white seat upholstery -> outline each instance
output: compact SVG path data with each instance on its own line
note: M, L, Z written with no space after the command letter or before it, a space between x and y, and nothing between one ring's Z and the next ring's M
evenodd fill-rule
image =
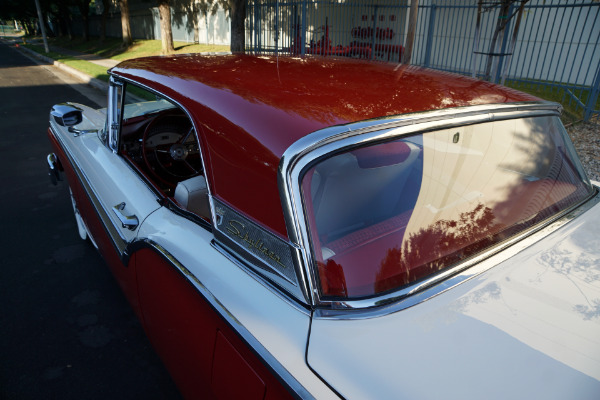
M178 183L175 190L174 199L183 207L189 211L194 213L200 216L210 218L211 215L207 184L204 176L200 175Z

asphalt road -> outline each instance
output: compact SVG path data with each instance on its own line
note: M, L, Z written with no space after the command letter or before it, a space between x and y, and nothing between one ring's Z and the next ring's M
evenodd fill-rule
M53 67L36 65L18 51L0 42L0 282L0 399L179 399L180 395L145 335L141 326L107 267L91 244L79 239L65 181L54 187L48 179L45 159L51 148L46 135L49 110L53 104L70 101L91 105L104 99L84 84L79 87L67 85L52 72Z

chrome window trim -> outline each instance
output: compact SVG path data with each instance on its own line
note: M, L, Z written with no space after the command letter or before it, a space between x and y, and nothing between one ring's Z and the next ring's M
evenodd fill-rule
M114 154L118 153L119 145L120 129L122 120L124 85L111 77L109 81L107 118L107 125L108 135L107 146ZM116 106L120 104L120 108L118 110ZM116 89L120 87L120 92ZM120 94L120 100L118 97Z
M265 365L281 383L291 391L293 396L299 399L314 399L314 396L299 382L292 375L251 333L212 293L197 277L161 245L150 239L145 238L135 242L132 246L136 251L144 247L153 249L157 252L179 272L187 281L191 283L200 294L211 306L242 339L249 347L252 351ZM304 313L308 312L297 307L299 306L287 302ZM218 249L218 245L213 247Z
M553 222L577 208L580 204L541 224L495 246L490 250L468 259L441 273L402 289L364 299L348 300L321 299L319 289L318 279L311 248L310 239L301 193L301 180L307 169L324 157L359 146L408 136L412 134L500 120L551 115L559 116L563 107L557 103L541 101L506 104L478 105L395 116L332 127L314 132L293 143L284 153L281 159L278 171L278 183L288 234L292 243L297 246L303 267L302 273L311 303L315 308L334 310L365 310L401 302L406 308L433 296L444 290L443 281L455 275L527 237L549 225L558 228ZM411 301L402 301L413 296ZM322 312L323 316L331 313Z
M583 202L572 207L548 221L543 222L502 243L486 252L480 254L458 265L459 271L453 270L455 275L429 286L425 282L421 282L407 295L401 296L397 293L393 294L396 298L391 301L384 302L378 307L366 306L360 307L360 304L352 304L352 307L342 307L326 309L317 309L313 314L314 318L349 320L374 318L406 309L440 294L484 272L509 259L517 252L524 250L600 203L600 188L594 185L594 195ZM512 251L504 256L499 253L510 247ZM494 255L499 257L490 260ZM352 303L361 302L356 300Z

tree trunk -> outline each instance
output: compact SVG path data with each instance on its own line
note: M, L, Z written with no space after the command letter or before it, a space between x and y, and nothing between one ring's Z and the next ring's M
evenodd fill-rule
M121 15L122 37L123 41L122 46L125 48L129 47L132 43L132 38L130 24L130 20L128 4L128 0L119 0L119 6L121 11Z
M100 42L102 43L106 38L106 27L107 19L110 7L110 0L102 0L103 10L102 9L101 19L101 23Z
M409 23L407 37L406 39L404 53L403 51L401 62L404 64L411 64L412 51L416 32L418 12L418 0L411 0Z
M171 13L170 4L169 0L159 0L159 9L161 30L162 50L162 54L169 54L174 52L171 24Z
M89 10L90 0L77 0L76 4L80 12L83 24L83 37L84 41L89 41Z
M246 0L231 0L230 4L231 6L230 10L231 26L231 40L230 49L232 53L245 53L245 28L246 6Z
M195 2L192 6L192 8L193 12L191 13L193 20L194 41L194 43L198 44L199 42L199 20L198 22L199 16L199 11L196 3Z
M498 18L496 26L492 39L488 56L484 79L488 81L492 81L491 72L492 66L498 53L502 41L498 42L498 37L504 30L508 24L510 20L509 16L510 5L515 0L502 0L500 5L500 9Z

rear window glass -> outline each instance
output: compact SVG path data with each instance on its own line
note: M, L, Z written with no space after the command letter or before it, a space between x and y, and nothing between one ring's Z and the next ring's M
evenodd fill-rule
M321 293L324 298L361 298L395 290L430 277L579 203L591 195L593 190L582 169L560 120L556 117L536 117L485 123L419 134L388 142L353 149L323 160L306 172L302 182L302 189Z

